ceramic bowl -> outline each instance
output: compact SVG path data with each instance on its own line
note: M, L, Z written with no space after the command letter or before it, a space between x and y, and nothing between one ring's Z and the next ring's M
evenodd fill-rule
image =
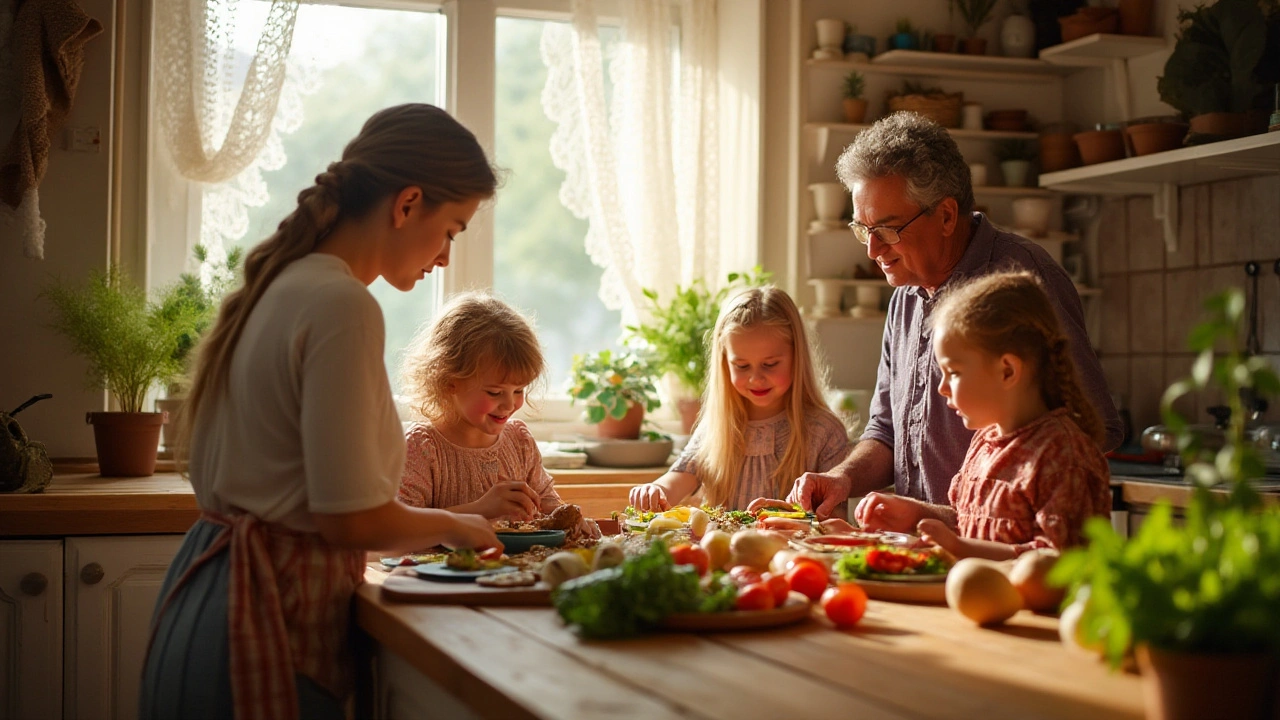
M504 546L504 551L507 555L525 552L537 545L550 548L560 547L565 543L566 533L562 530L539 530L530 532L505 532L499 531L495 533Z
M588 464L601 467L657 467L666 465L673 448L672 440L649 441L644 439L632 440L610 439L592 439L584 443Z
M1014 198L1012 204L1014 226L1026 229L1032 234L1028 237L1041 237L1046 235L1048 231L1054 202L1050 198L1037 197Z

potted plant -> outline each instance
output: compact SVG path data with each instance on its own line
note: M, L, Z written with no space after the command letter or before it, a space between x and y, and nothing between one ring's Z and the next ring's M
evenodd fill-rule
M914 26L909 18L902 18L897 21L896 25L895 32L890 38L889 44L892 49L897 49L912 50L918 48L918 41Z
M1028 142L1022 140L1012 139L995 144L994 153L999 162L1006 186L1017 187L1026 186L1030 175L1031 165L1036 155L1035 148Z
M876 47L876 37L860 33L856 25L850 25L848 32L845 37L843 48L846 60L853 62L865 62L875 55Z
M962 107L964 102L963 93L948 93L938 87L929 87L913 81L905 81L901 90L889 92L885 103L891 112L907 111L915 112L928 118L947 128L959 127Z
M1276 622L1276 609L1280 607L1280 506L1263 504L1247 480L1264 475L1265 468L1245 433L1245 413L1241 390L1272 397L1280 394L1280 381L1263 358L1242 353L1239 332L1245 306L1243 292L1233 289L1209 299L1210 319L1192 330L1189 344L1199 353L1190 377L1175 383L1165 392L1161 407L1165 424L1176 433L1194 492L1182 524L1174 523L1169 503L1163 500L1131 539L1122 539L1105 519L1093 519L1086 528L1089 546L1065 553L1051 574L1051 582L1068 585L1075 604L1063 616L1079 614L1079 636L1103 649L1115 667L1134 649L1143 679L1148 718L1274 717L1280 706L1276 693L1280 664L1280 623ZM1173 410L1173 403L1185 393L1212 387L1220 390L1232 409L1222 448L1212 452L1200 446L1183 418ZM1212 492L1209 488L1225 484L1225 492ZM1215 357L1215 347L1226 352Z
M157 384L170 382L183 371L178 349L184 339L194 333L198 317L190 307L164 311L161 303L149 301L145 292L127 279L116 267L93 275L81 286L55 282L42 293L54 306L53 328L71 340L73 350L88 361L91 386L105 388L121 407L119 412L88 412L86 421L93 425L100 472L105 476L145 476L154 473L161 426L165 414L143 412L144 397Z
M225 295L242 282L243 248L233 248L219 261L212 261L207 248L198 244L193 249L193 257L197 264L197 271L182 273L178 281L165 292L160 302L160 313L173 319L184 313L191 313L195 319L192 331L181 338L175 351L174 358L182 369L181 373L167 384L166 397L156 400L157 411L169 413L161 434L163 441L167 446L169 428L184 400L189 377L191 354L205 331L213 324Z
M1207 142L1265 131L1270 90L1280 81L1280 12L1271 7L1266 12L1256 0L1219 0L1216 4L1179 11L1178 18L1180 27L1174 48L1156 85L1161 99L1191 119L1188 143Z
M661 405L654 382L656 370L638 353L603 350L598 352L575 355L572 362L570 395L573 402L581 400L586 402L588 422L598 425L598 433L601 437L636 440L639 436L645 413L655 410Z
M858 124L865 120L867 109L867 102L863 95L865 82L862 74L856 71L852 71L843 79L843 101L842 101L844 117L847 123Z
M735 288L761 285L769 281L771 274L763 272L758 266L748 273L729 272L726 284L714 292L700 278L685 286L677 286L670 300L663 304L655 290L643 289L647 303L644 311L648 318L639 324L626 327L626 341L647 357L658 374L669 374L676 383L676 403L680 413L684 432L689 434L700 408L700 399L704 393L708 374L707 359L710 337L723 302Z
M968 31L968 36L962 40L962 51L967 54L982 55L986 52L987 39L978 37L979 30L990 18L992 12L997 4L997 0L954 0L955 6L959 11Z

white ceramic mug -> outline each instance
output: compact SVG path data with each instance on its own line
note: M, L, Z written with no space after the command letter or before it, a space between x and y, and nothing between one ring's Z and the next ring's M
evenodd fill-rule
M988 169L985 163L976 162L968 165L971 173L971 184L975 187L985 187L988 183Z
M820 221L829 222L839 221L843 216L850 198L850 193L842 183L815 183L808 186L813 195L815 213Z
M983 108L981 104L977 103L964 103L962 110L962 128L968 130L983 130Z
M846 32L846 25L844 21L839 19L820 19L815 22L816 27L817 41L819 48L826 50L841 50Z

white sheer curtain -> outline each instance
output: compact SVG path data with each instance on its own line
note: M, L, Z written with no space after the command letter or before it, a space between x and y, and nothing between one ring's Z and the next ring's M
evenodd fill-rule
M547 26L541 46L549 77L542 98L544 110L557 127L550 147L554 163L567 174L560 191L561 202L577 216L589 220L586 247L593 261L604 269L599 295L608 307L622 310L625 321L634 321L643 303L642 287L656 290L664 300L677 285L702 276L714 287L721 279L716 188L718 181L716 0L682 0L677 14L669 0L630 0L620 4L623 13L619 51L610 64L612 99L607 103L598 19L594 0L574 0L571 24Z

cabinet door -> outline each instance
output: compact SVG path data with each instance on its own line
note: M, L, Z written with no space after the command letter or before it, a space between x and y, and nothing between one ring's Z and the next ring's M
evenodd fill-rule
M151 620L164 576L183 538L179 535L66 538L65 569L66 608L65 613L64 717L69 719L136 718L141 670L150 637Z
M62 574L63 545L61 540L0 541L0 719L30 719L59 718L62 713L62 625L63 599Z

